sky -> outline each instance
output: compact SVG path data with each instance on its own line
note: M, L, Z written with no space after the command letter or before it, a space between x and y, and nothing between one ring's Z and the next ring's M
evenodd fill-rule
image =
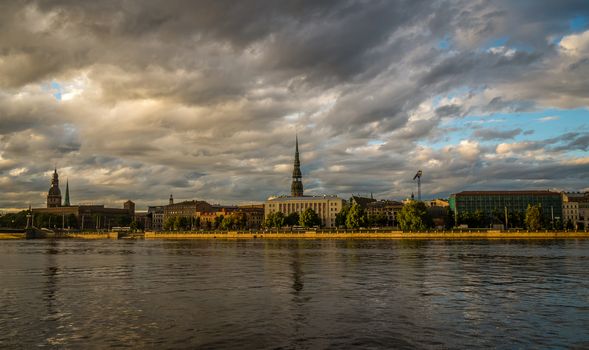
M101 204L118 207L129 198L140 208L166 203L171 193L177 201L195 199L224 204L258 203L273 195L289 194L296 138L298 133L305 194L370 195L380 199L404 199L417 190L412 176L421 168L423 198L443 198L461 190L534 189L589 191L589 2L585 0L509 0L401 1L329 0L173 1L128 0L83 1L73 0L37 1L0 1L0 210L44 206L54 166L60 174L62 196L68 179L72 204Z

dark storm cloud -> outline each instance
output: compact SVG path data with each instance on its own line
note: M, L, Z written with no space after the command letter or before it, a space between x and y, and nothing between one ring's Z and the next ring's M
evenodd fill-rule
M489 140L497 140L512 139L522 133L522 129L518 128L517 129L509 130L484 129L476 130L473 134L474 138L486 141Z
M456 84L457 79L462 79L461 84L479 84L481 75L486 77L485 82L489 83L506 79L513 79L515 76L526 73L521 67L530 65L539 59L541 55L537 53L518 52L508 56L490 52L480 53L473 53L471 52L449 57L435 66L425 75L420 79L420 85L431 86L439 85L445 87L451 84Z
M547 140L546 143L553 144L559 143L561 144L551 148L555 151L569 151L576 150L589 151L589 133L583 133L571 132L552 139Z
M533 109L534 105L532 101L509 100L505 100L501 97L495 97L485 106L483 107L483 111L489 112L498 111L502 111L518 113L519 112L529 111Z
M450 117L454 116L454 117L462 115L463 111L461 106L453 104L451 105L447 105L440 107L439 106L436 110L436 115L440 117Z

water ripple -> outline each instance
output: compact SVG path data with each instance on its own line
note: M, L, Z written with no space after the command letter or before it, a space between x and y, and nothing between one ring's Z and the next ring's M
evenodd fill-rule
M585 241L339 241L332 240L304 241L128 241L38 240L34 241L0 241L0 348L94 348L117 347L144 348L247 348L290 349L341 348L452 349L493 348L589 348L589 290L589 243Z

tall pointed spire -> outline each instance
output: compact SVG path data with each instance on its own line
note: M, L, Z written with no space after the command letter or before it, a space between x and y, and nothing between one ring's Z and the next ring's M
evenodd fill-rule
M296 135L295 157L294 162L294 166L292 178L291 191L291 196L296 197L302 197L303 193L302 174L300 168L300 164L298 144L298 135Z
M66 189L64 203L63 205L66 206L70 206L69 186L69 179L66 179Z

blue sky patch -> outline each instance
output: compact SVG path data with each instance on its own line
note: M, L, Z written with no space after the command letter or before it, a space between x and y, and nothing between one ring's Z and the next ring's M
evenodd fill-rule
M426 146L440 148L449 144L457 144L462 140L468 139L477 141L483 145L491 145L506 142L539 141L558 137L568 133L589 132L589 109L581 108L568 110L560 109L547 109L540 111L521 113L501 113L484 116L478 115L467 116L463 118L446 120L441 125L444 135L432 142L428 141L421 142ZM508 131L520 129L520 133L511 139L500 139L486 140L478 139L473 135L477 130L492 129L496 131ZM570 155L578 156L584 153L577 150L571 150Z
M589 22L587 17L585 16L576 16L576 17L572 19L569 23L569 25L570 29L574 32L584 31L587 26Z

